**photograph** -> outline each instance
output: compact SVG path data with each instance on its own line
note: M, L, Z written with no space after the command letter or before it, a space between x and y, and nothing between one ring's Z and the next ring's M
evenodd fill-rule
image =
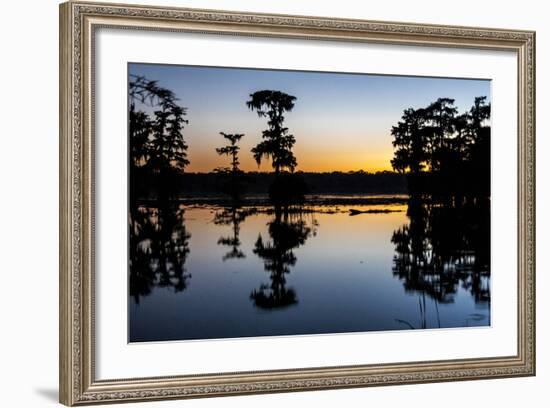
M128 343L329 334L480 327L491 327L491 79L380 75L376 73L327 72L160 64L129 62L127 70L128 108Z
M108 4L74 0L59 5L59 115L46 114L49 121L59 119L58 190L41 182L28 184L58 193L58 241L58 266L58 301L59 401L67 406L286 393L382 387L370 395L397 394L393 386L447 383L433 399L438 404L448 396L448 388L476 380L507 378L506 384L537 374L536 285L536 172L536 23L524 28L522 20L501 19L489 6L453 19L437 8L410 8L405 22L395 6L378 15L371 5L352 11L297 8L243 8L212 9L202 6ZM488 392L486 406L500 393ZM43 173L29 170L34 179Z

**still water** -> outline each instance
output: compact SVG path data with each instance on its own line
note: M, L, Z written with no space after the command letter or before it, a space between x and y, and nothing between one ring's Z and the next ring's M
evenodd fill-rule
M319 205L285 211L268 207L228 207L174 203L163 206L150 202L137 204L130 213L129 313L129 341L134 342L288 335L481 326L490 325L489 209L486 203L440 205L410 202L385 204Z

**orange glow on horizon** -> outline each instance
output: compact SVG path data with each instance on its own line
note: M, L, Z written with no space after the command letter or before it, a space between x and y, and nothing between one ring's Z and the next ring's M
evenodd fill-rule
M306 160L308 159L298 160L298 165L294 171L325 173L323 172L352 172L361 171L373 173L383 171L392 171L390 160L391 158L384 157L376 158L376 160L357 160L352 157L346 160L322 160L322 158ZM205 159L203 160L197 159L186 167L186 172L197 173L203 173L212 172L214 169L222 167L229 167L229 163L224 160L213 160L209 158L210 160ZM241 159L241 170L247 172L269 172L273 171L270 160L263 160L259 167L254 160L245 160Z
M302 143L298 140L293 151L298 163L295 171L312 172L329 172L338 171L342 172L357 171L373 172L384 171L392 171L391 162L393 155L393 149L390 138L380 138L367 137L351 139L356 143L338 144L343 139L337 140L327 138L325 143L314 145L307 143ZM206 139L202 137L202 143L189 143L188 156L190 163L185 172L207 173L221 167L229 167L230 159L226 156L220 156L215 152L215 148L220 146L206 143ZM240 169L246 172L272 172L271 159L264 159L259 167L255 161L250 151L257 140L243 139L239 153Z

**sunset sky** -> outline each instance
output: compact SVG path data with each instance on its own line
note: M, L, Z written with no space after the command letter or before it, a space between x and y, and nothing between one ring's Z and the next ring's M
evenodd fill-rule
M293 150L298 162L297 170L322 172L327 171L370 171L391 170L390 161L393 155L391 127L398 122L404 109L424 107L440 97L454 98L460 114L470 108L475 96L486 96L490 99L490 81L437 78L266 70L160 65L156 64L129 64L129 74L144 76L173 91L187 110L188 124L182 133L189 146L188 155L191 164L185 170L189 172L208 172L219 166L228 166L229 160L216 154L215 148L226 144L219 132L245 134L240 143L241 149L240 156L241 168L246 171L271 171L271 165L267 161L258 167L249 150L261 140L261 131L267 127L267 119L259 117L245 105L250 93L265 89L278 90L297 97L294 109L285 115L285 124L297 140Z

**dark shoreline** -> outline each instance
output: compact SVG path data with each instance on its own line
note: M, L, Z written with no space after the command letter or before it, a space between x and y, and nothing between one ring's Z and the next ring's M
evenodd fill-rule
M389 194L373 194L371 195L308 195L304 201L300 206L325 206L348 205L393 205L406 204L408 199L408 195L400 194L393 195ZM171 202L189 205L214 205L226 207L238 206L242 207L273 206L267 195L252 196L245 197L237 203L231 199L223 196L182 197L172 199ZM150 198L139 198L137 202L142 204L155 203L159 200Z

